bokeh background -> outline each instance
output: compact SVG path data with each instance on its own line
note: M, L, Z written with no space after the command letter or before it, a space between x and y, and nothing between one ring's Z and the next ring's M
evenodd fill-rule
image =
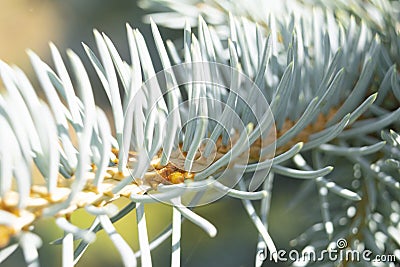
M26 71L38 90L38 94L42 96L25 51L29 48L36 52L39 56L52 66L48 44L50 40L62 51L70 48L81 56L88 70L94 88L97 105L108 111L108 102L95 73L84 52L80 42L84 42L96 51L92 30L95 28L106 33L114 42L122 57L129 62L128 46L125 31L125 22L139 29L145 37L150 51L153 51L153 61L157 71L161 69L158 58L154 55L155 47L149 26L141 21L146 11L140 9L134 0L111 1L107 0L0 0L0 59L10 64L16 64ZM254 258L256 250L257 234L255 228L245 212L240 201L229 198L224 198L219 201L207 206L196 208L197 212L215 224L219 233L214 239L210 238L200 229L186 221L183 223L182 266L254 266ZM307 209L319 207L313 203L304 203L289 210L288 205L296 190L301 186L301 182L295 181L280 177L275 178L269 230L279 249L289 249L289 241L303 231L306 226L315 223L307 215ZM95 243L91 245L77 266L123 266L118 253L106 235L100 232ZM61 266L61 246L51 245L48 243L62 236L62 232L55 225L53 219L43 219L35 226L35 232L42 236L43 244L40 253L42 267ZM146 207L146 213L150 240L155 237L171 222L172 208L163 204L153 204ZM116 224L118 230L136 252L138 248L135 212L131 213ZM170 266L170 239L153 252L152 257L154 266ZM72 221L81 227L88 227L93 219L84 211L79 211L72 216ZM6 267L25 266L22 253L18 250L0 266ZM179 46L181 32L160 28L163 39L177 40ZM286 266L286 264L274 264L266 261L265 266ZM116 203L121 207L127 204L126 199Z

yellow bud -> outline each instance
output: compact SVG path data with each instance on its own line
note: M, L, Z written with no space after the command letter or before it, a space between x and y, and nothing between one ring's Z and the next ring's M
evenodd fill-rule
M174 184L176 184L183 183L184 181L184 177L182 173L178 172L175 172L171 173L168 177L169 181Z

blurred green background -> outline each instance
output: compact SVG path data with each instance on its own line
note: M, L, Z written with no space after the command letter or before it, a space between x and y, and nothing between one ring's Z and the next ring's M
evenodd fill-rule
M86 43L96 51L92 31L95 28L106 33L114 42L122 57L128 61L129 57L125 29L126 21L134 28L139 28L146 39L150 51L155 51L155 46L152 39L150 27L141 21L145 12L138 7L136 1L120 0L116 1L102 0L0 0L0 58L10 64L16 64L26 71L34 84L37 84L25 50L30 48L51 65L48 42L53 41L63 53L69 47L81 56L90 74L95 92L97 104L107 111L108 102L95 74L84 53L81 42ZM200 229L187 221L183 222L182 266L254 266L254 257L256 252L257 234L255 228L245 212L240 201L229 198L224 198L215 203L194 210L214 223L218 230L218 234L214 239L210 238ZM301 183L276 176L275 180L269 231L279 249L288 249L289 240L297 236L308 225L313 223L307 216L306 210L312 208L312 203L304 203L302 208L288 210L288 202ZM118 253L106 235L100 232L95 243L91 245L77 266L123 266ZM49 245L50 241L62 236L62 232L55 225L53 219L43 219L36 225L35 232L42 236L44 242L40 252L42 266L61 266L61 246ZM150 240L155 237L171 222L172 208L161 204L146 205L146 213ZM136 252L138 248L135 212L131 213L116 224L118 230ZM170 239L152 253L154 266L170 266ZM72 215L73 222L82 227L88 227L93 219L83 210ZM21 252L19 250L0 266L25 266ZM182 34L178 31L173 31L161 28L162 37L174 40ZM153 55L154 64L157 71L161 68L158 59ZM265 266L287 266L283 264L280 265L265 261ZM121 207L127 204L126 199L116 203Z

